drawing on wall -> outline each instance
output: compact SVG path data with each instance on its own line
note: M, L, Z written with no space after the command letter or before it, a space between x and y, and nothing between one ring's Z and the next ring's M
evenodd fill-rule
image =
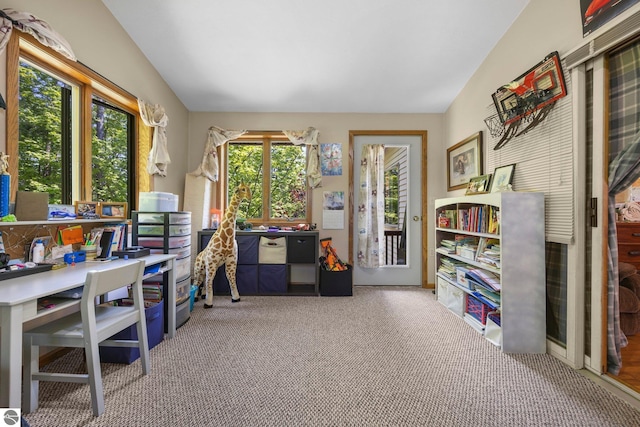
M320 144L321 174L324 176L338 176L342 175L342 155L341 144L337 143L326 143L324 144Z

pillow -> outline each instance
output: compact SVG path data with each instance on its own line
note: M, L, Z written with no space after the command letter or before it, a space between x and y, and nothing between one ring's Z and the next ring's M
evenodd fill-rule
M619 262L619 267L618 265L619 273L619 281L636 273L637 271L636 267L634 265L627 263L623 262Z

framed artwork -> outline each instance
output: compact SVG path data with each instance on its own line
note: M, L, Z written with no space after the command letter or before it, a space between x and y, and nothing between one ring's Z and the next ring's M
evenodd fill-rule
M127 218L127 202L100 202L100 214L102 218L106 218L123 219Z
M75 201L75 212L78 219L86 218L95 219L99 214L98 210L99 206L98 202L88 201Z
M507 165L496 167L493 174L493 178L491 182L491 188L490 192L498 192L507 190L512 181L514 172L515 170L516 164Z
M471 178L468 184L467 189L465 195L469 195L486 193L490 190L490 186L492 174L488 174L486 175L481 175L477 177Z
M482 130L447 149L447 190L450 191L467 187L471 178L477 177L482 174Z

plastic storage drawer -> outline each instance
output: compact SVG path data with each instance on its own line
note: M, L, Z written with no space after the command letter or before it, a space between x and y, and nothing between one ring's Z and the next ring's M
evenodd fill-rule
M190 256L180 259L176 259L174 263L174 273L177 281L183 280L184 278L189 276L191 271L191 257Z
M139 237L137 244L145 247L154 248L164 248L164 237ZM187 246L191 244L190 236L181 236L177 237L169 237L168 242L169 248L179 248Z
M287 236L287 263L316 263L316 248L318 244L316 236L304 235L297 236L295 235Z
M164 224L165 213L161 212L154 212L142 213L142 212L137 214L138 223L153 224ZM181 212L179 213L169 213L169 224L191 224L191 212Z
M191 282L190 277L186 277L186 278L176 282L176 304L178 305L185 301L185 300L190 299L190 290Z
M138 235L143 236L163 236L165 230L163 225L157 224L159 225L138 225ZM191 228L190 224L182 224L178 225L169 225L169 236L180 236L189 235Z
M178 259L190 256L191 252L191 247L189 246L184 246L186 247L174 248L170 249L166 251L166 253L170 254L174 254L176 255ZM153 254L164 254L165 252L163 249L150 249L150 253Z

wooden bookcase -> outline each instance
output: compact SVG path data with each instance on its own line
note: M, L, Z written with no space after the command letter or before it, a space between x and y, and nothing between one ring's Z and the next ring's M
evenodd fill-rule
M451 265L468 269L479 269L493 274L499 281L499 301L494 311L499 313L500 319L498 329L501 340L491 340L507 353L546 353L545 218L544 193L521 192L502 192L441 199L435 201L436 230L435 235L437 296L438 300L480 332L485 333L484 325L468 314L468 303L475 309L477 302L473 288L463 284L465 275L458 279L458 275L450 275ZM498 244L494 247L499 251L499 263L492 266L478 260L478 251L473 248L474 241L480 243L484 240ZM458 242L466 239L468 246L454 245L454 250L443 245L443 240ZM495 337L496 325L493 321L491 334ZM483 314L491 309L487 306L482 309ZM448 220L439 221L439 217L448 217Z

